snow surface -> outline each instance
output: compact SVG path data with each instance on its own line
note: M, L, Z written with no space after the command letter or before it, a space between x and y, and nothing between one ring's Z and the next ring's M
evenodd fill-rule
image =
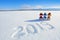
M60 40L60 11L4 11L5 12L1 11L0 12L0 40ZM30 20L39 19L39 14L40 12L44 13L45 12L47 13L51 12L52 13L51 20L47 21L40 21L34 22L36 21L32 22L26 22L24 21Z

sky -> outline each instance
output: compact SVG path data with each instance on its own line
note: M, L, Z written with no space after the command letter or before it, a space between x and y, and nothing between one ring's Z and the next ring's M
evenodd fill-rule
M60 0L0 0L0 9L33 9L46 8L60 8Z

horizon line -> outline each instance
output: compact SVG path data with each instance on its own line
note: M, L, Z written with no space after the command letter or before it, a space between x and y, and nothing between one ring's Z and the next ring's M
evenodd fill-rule
M12 10L14 9L10 10L9 8L9 10L5 10L1 9L0 11L60 11L60 8L50 8L44 9L45 8L41 9L18 9Z

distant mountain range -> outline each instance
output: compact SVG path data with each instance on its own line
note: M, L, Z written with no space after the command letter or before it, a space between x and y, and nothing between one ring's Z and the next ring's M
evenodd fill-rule
M9 10L0 10L1 11L60 11L60 8L45 8L47 9L42 8L40 9L21 9Z

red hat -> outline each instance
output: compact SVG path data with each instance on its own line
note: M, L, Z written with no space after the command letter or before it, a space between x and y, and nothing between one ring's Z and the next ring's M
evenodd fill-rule
M40 15L43 15L43 13L40 13Z

